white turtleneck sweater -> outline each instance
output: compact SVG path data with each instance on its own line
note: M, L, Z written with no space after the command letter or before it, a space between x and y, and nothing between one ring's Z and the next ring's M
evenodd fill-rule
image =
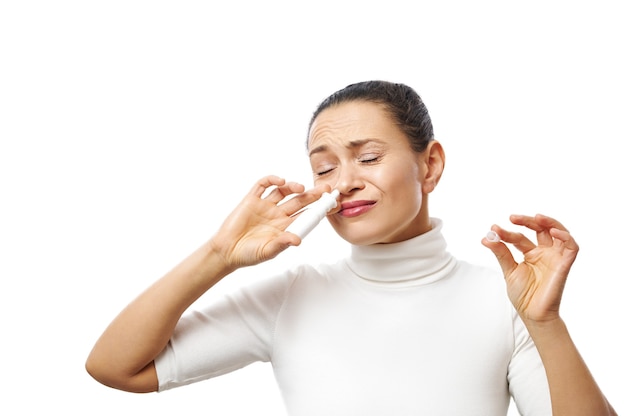
M349 257L334 264L315 267L304 265L283 274L242 289L203 310L187 314L181 319L168 346L155 361L160 391L224 374L257 361L271 362L289 414L294 416L441 415L505 416L512 394L521 415L551 415L548 385L540 358L523 324L508 300L503 279L497 272L456 260L447 252L440 219L433 219L433 230L410 240L393 244L353 247Z

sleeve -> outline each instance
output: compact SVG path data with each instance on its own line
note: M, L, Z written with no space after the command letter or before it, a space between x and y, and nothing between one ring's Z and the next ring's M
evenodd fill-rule
M202 309L185 314L178 323L172 336L166 347L155 360L155 364L159 385L159 392L218 376L241 368L258 361L270 361L275 323L292 280L291 274L284 274L237 290Z
M544 416L552 414L548 383L544 367L536 347L523 322L513 308L513 326L515 341L515 347L508 371L509 390L520 415L525 416Z

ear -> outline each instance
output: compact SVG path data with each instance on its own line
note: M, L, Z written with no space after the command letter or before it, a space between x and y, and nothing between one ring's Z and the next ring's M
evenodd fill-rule
M437 185L442 175L445 164L445 153L441 144L438 141L434 140L429 143L427 147L423 152L422 166L424 170L424 174L422 186L422 191L425 193L431 193Z

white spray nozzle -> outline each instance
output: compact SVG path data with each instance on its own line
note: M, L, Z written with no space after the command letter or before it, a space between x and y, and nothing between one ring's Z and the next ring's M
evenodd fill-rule
M329 195L333 198L334 204L329 210L336 207L337 205L337 198L339 197L340 193L338 189L333 189ZM326 193L322 194L324 195L328 194Z
M330 194L325 192L321 196L318 200L308 205L287 228L286 231L296 234L302 239L314 228L318 225L328 212L337 206L337 198L340 194L339 190L335 189Z
M493 231L489 231L486 235L486 237L487 241L492 242L499 242L501 239L499 235L495 232Z

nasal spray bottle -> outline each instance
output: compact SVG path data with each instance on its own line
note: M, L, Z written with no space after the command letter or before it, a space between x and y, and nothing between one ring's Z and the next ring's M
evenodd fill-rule
M296 234L302 239L308 235L311 230L317 226L326 215L330 211L338 205L337 198L339 195L339 190L335 189L330 193L325 192L318 200L308 205L303 211L299 213L295 220L287 227L286 231Z

